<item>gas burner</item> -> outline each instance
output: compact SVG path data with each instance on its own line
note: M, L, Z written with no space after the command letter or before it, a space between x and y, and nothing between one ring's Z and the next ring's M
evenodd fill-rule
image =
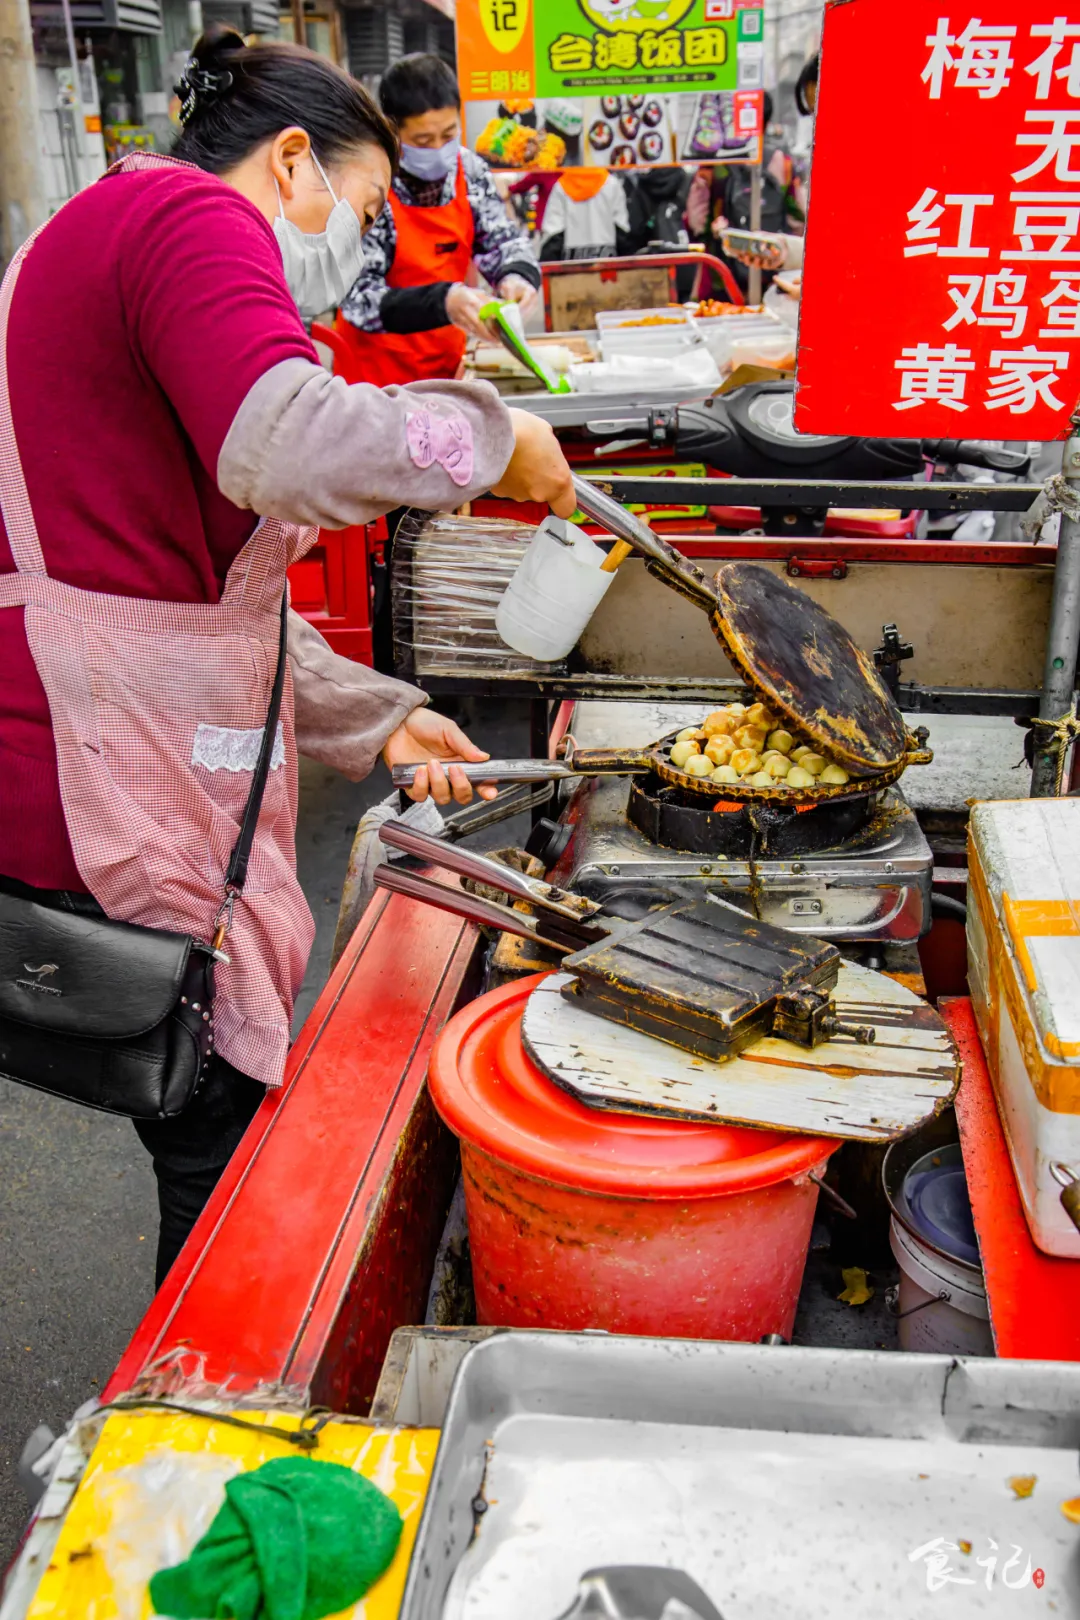
M609 914L633 919L678 897L710 892L744 907L765 921L839 942L914 942L929 929L933 856L915 817L898 786L870 798L826 805L796 815L781 806L767 828L768 847L752 853L747 832L751 813L762 823L762 807L719 813L651 779L635 780L628 807L626 780L611 776L582 782L563 814L563 823L573 828L573 839L548 878L600 902Z
M771 857L806 854L847 845L875 817L881 795L869 795L803 808L766 802L756 805L729 803L726 808L719 789L717 806L711 806L699 796L667 784L653 775L633 779L627 813L631 824L655 845L691 853L762 860Z

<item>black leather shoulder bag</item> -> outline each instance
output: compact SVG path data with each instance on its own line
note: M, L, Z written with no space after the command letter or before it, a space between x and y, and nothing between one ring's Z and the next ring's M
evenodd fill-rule
M213 1050L214 961L220 959L225 927L219 924L213 942L47 906L0 890L0 1076L105 1111L142 1120L179 1115L191 1101L208 1068ZM288 603L283 595L278 660L260 751L238 836L226 874L221 917L226 917L244 884L276 738L285 678Z

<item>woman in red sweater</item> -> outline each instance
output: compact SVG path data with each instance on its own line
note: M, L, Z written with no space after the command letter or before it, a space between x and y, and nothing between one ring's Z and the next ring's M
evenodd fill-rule
M277 657L277 617L287 567L324 527L356 525L403 504L450 510L488 489L573 509L569 472L547 425L504 407L490 388L451 383L388 389L346 385L322 370L301 318L343 297L362 264L362 234L383 208L398 156L394 136L362 87L313 53L224 33L200 42L181 82L183 130L174 157L133 156L67 204L12 262L0 298L0 883L8 896L210 939L261 739ZM417 774L414 796L466 800L470 787L446 760L486 758L415 689L337 657L305 622L289 615L289 683L244 893L235 901L227 963L218 967L211 1070L183 1114L136 1123L155 1160L162 1214L158 1280L171 1264L266 1088L281 1084L294 999L314 928L295 877L296 747L360 779L376 762L429 761Z

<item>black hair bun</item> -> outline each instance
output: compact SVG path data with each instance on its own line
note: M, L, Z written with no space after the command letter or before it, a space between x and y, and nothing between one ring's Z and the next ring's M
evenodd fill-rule
M235 30L223 24L213 24L197 41L174 90L181 102L179 114L181 123L186 126L194 115L225 95L234 85L234 74L228 63L246 46L243 37Z

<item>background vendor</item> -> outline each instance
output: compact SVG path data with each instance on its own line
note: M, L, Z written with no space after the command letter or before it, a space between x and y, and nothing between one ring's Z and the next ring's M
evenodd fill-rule
M772 233L766 224L763 205L763 228L766 235L773 234L766 252L757 254L740 251L731 255L742 265L752 268L756 267L771 275L781 271L801 270L804 256L804 238L808 190L799 181L785 195L794 198L795 208L785 203L784 216ZM804 64L795 87L795 100L800 117L813 121L816 109L820 57L817 53ZM693 188L687 216L691 229L695 234L706 229L706 212L699 211L700 224L696 226L691 216ZM766 175L771 171L775 181L782 181L785 170L775 166L775 148L773 160L766 156ZM766 91L765 123L767 127L771 119L771 99ZM790 222L798 222L798 229L792 233L784 228ZM728 223L740 225L739 217L732 217ZM790 165L790 159L783 155L784 166ZM723 224L715 234L722 234ZM706 240L707 252L711 247ZM737 213L729 208L726 212Z
M771 237L770 252L762 257L739 250L729 254L722 245L724 233L730 228L745 231L751 229L752 205L751 171L745 164L700 165L690 186L686 208L687 227L693 239L702 241L706 251L728 262L745 294L749 280L747 267L757 264L767 273L766 287L776 269L801 267L806 214L806 190L790 155L772 136L773 102L769 92L764 92L764 136L761 176L761 212L756 234Z
M401 167L392 184L387 205L366 237L364 270L342 303L336 327L354 349L363 380L382 386L427 378L454 378L461 364L468 335L489 336L478 315L490 295L464 284L471 263L502 298L519 303L525 316L535 303L541 280L534 253L521 229L511 222L485 161L463 147L459 87L449 67L437 55L415 54L401 59L381 78L380 103L401 142Z

